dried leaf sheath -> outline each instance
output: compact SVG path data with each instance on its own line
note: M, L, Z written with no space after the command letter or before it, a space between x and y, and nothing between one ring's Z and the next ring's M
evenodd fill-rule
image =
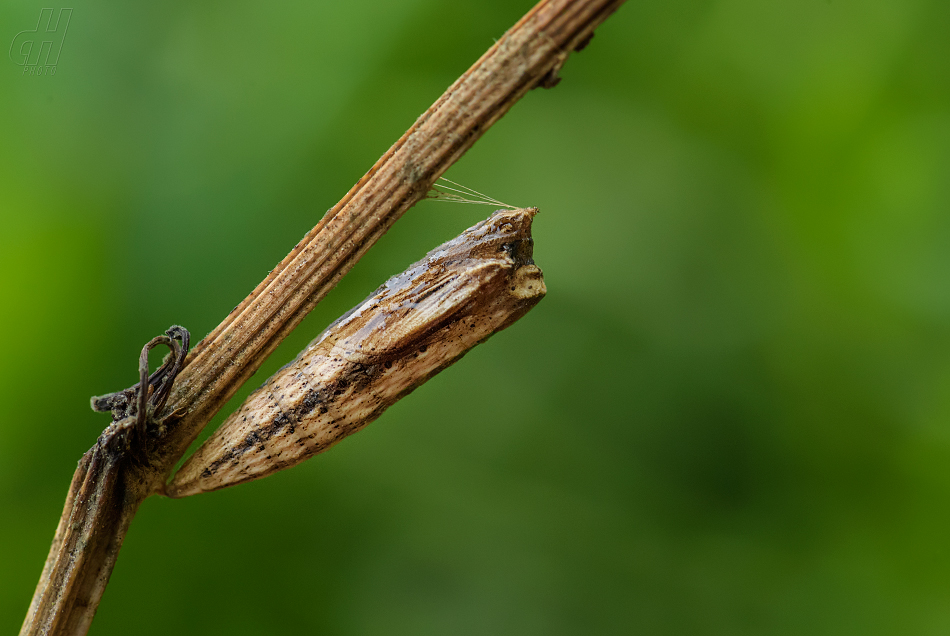
M531 221L537 209L501 210L450 242L445 243L403 273L390 279L366 300L332 325L295 359L259 387L189 459L167 487L168 496L179 497L213 490L262 477L296 464L320 452L377 418L385 409L465 354L468 350L521 317L543 297L545 288L541 272L532 261Z

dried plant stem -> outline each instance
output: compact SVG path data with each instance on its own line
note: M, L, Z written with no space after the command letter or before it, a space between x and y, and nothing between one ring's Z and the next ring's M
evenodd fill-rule
M434 183L484 132L534 86L552 87L569 53L586 45L597 26L622 4L623 0L542 0L495 44L439 98L245 300L191 352L169 395L165 409L150 415L149 427L132 426L126 419L112 423L77 468L63 514L20 636L39 634L85 635L107 582L128 525L142 500L151 494L162 493L170 472L200 431L296 325L406 210L424 197ZM142 458L131 451L137 444L146 451Z

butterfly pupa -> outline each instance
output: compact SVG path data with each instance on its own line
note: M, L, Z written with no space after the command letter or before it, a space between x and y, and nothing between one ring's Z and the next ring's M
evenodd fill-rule
M181 497L214 490L260 478L297 464L321 452L380 416L384 410L480 343L525 315L547 293L541 271L534 263L531 224L537 208L503 209L437 248L402 273L389 279L364 301L332 324L290 363L282 368L247 398L183 465L165 489L170 497Z

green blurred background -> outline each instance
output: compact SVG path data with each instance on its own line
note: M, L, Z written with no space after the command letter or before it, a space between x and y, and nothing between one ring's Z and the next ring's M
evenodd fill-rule
M530 92L446 176L510 203L538 206L535 257L545 272L549 296L526 317L388 411L378 422L315 460L262 481L180 501L150 498L133 523L91 634L947 634L950 628L950 4L945 0L632 0L601 27L590 46L570 59L555 90ZM88 408L88 397L132 385L141 344L176 322L202 337L238 303L442 91L531 6L531 1L440 0L121 3L94 1L75 6L55 76L29 77L7 57L0 68L0 633L17 631L41 570L75 463L109 421ZM326 325L388 277L491 212L488 208L425 201L409 212L280 348L236 400L291 358ZM41 3L0 2L0 44L35 26Z

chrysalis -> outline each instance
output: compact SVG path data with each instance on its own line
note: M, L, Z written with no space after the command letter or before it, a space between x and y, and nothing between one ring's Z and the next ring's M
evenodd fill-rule
M296 358L259 387L186 462L165 490L170 497L180 497L213 490L256 479L295 465L320 452L377 418L385 409L463 356L467 351L520 318L542 298L546 291L541 271L532 260L531 222L537 208L498 210L492 216L439 247L404 272L390 279L359 305L331 325Z

